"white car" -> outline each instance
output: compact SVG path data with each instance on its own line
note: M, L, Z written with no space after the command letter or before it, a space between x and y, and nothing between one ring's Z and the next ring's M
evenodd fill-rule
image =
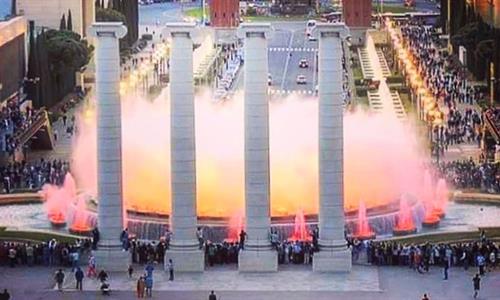
M306 76L302 75L298 75L296 79L296 83L300 85L307 84Z

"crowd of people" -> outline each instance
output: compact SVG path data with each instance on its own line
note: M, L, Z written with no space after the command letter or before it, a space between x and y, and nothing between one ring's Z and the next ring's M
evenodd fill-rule
M70 169L69 162L58 160L49 161L42 158L38 161L31 163L27 163L26 161L9 163L4 166L0 166L0 175L2 179L3 187L3 192L10 193L14 190L23 188L30 189L40 189L44 184L63 185L65 176Z
M0 242L0 265L14 267L21 265L29 266L38 265L49 266L76 267L82 262L84 256L88 256L91 250L92 244L90 239L78 239L73 243L59 242L55 238L43 243L21 242Z
M28 106L23 109L21 107L21 103L17 97L7 101L2 107L0 113L0 151L7 152L12 158L19 145L18 135L28 128L36 119L38 116L37 111Z
M488 162L476 162L470 158L469 160L457 161L442 162L436 165L437 169L446 180L455 187L459 189L477 189L485 192L496 193L500 192L500 171L498 163Z
M407 266L421 273L428 272L430 267L434 266L446 268L455 267L463 267L465 271L472 267L477 267L480 275L484 275L488 271L494 270L497 267L500 256L499 245L482 238L481 241L466 243L444 244L445 243L435 244L427 243L419 245L413 244L403 244L396 242L374 242L358 243L354 246L353 251L355 257L359 258L359 253L366 250L367 262L374 265L387 266Z
M401 26L402 34L414 58L419 71L427 87L437 101L436 105L440 107L440 111L444 112L443 107L447 107L447 113L442 113L443 125L435 127L432 131L433 151L437 155L444 154L450 145L465 143L480 143L482 122L481 113L469 106L475 105L487 95L479 88L472 86L468 80L466 71L455 61L455 57L442 52L436 44L437 40L436 29L432 26L422 26L422 24L410 22Z

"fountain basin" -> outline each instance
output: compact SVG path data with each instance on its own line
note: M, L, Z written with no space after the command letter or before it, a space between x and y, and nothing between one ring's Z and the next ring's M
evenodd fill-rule
M415 227L413 228L394 228L393 231L393 235L396 236L403 236L413 234L417 232L417 228Z
M438 227L441 220L439 216L432 214L430 215L425 217L422 223L422 226L428 228L436 228Z

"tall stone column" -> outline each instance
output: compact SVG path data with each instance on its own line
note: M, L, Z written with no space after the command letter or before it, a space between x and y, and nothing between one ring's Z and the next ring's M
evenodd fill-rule
M176 270L183 272L202 272L204 268L204 253L199 248L199 244L196 236L197 226L196 191L195 125L194 91L193 72L193 43L192 36L195 30L195 25L191 23L173 23L167 24L165 36L171 37L170 68L170 105L171 121L170 125L171 143L171 188L172 210L170 221L172 236L170 247L165 256L165 264L172 258Z
M119 89L120 81L120 70L119 39L125 36L127 29L120 23L94 23L89 29L88 33L95 38L96 89L97 119L97 151L98 213L98 225L100 232L100 241L95 255L98 268L108 271L123 271L127 266L130 260L130 253L122 251L120 235L124 225L124 212L122 186L122 171L121 106Z
M268 272L277 271L277 253L271 247L269 238L270 222L270 180L269 157L269 106L267 96L268 53L267 44L267 36L270 31L270 25L265 23L245 23L240 26L239 33L244 39L245 55L244 78L245 82L244 91L245 153L245 185L246 225L247 239L244 250L240 250L238 266L240 272Z
M313 270L321 272L347 272L351 270L351 253L346 244L344 232L343 153L343 108L342 85L343 76L342 59L342 38L346 36L347 30L344 24L329 24L318 24L316 30L319 37L319 202L319 241L320 251L314 255L313 264Z

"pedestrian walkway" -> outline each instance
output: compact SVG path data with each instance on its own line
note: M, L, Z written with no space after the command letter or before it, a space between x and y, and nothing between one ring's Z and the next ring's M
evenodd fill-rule
M318 49L316 48L298 47L293 48L283 47L271 47L267 49L271 52L318 52Z
M161 291L167 290L172 291L205 291L209 290L226 291L373 291L380 291L378 272L376 268L361 266L354 266L352 273L344 274L314 273L309 268L300 266L291 270L287 270L274 273L240 273L236 271L230 271L220 270L201 273L184 273L175 275L175 282L168 281L168 274L163 271L163 266L156 265L154 275L154 290ZM110 274L110 284L113 290L135 290L137 278L130 278L124 273ZM87 280L83 284L83 290L98 290L99 284L97 280ZM71 273L64 285L65 289L74 289L76 283Z
M373 111L377 113L382 113L393 116L399 120L403 121L407 119L407 115L402 104L402 102L398 92L390 90L385 79L391 74L382 51L376 48L375 44L372 38L369 36L366 42L366 47L359 51L363 71L364 77L379 81L378 90L368 91L367 93L370 106Z

